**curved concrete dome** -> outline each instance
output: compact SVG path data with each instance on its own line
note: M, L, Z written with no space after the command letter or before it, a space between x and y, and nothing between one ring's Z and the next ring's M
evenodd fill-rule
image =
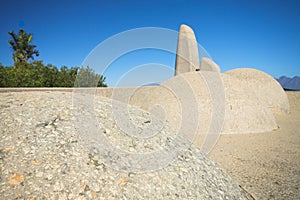
M222 102L215 103L215 106L219 106L217 114L219 123L224 123L220 133L253 133L269 131L276 129L277 125L270 107L276 108L285 105L284 100L282 104L272 105L277 101L275 95L272 91L267 91L263 94L262 83L259 90L254 90L256 84L241 79L229 74L220 74L215 72L205 71L199 71L184 73L167 80L159 86L132 88L115 88L115 92L129 97L116 98L112 95L114 99L134 105L151 112L154 106L159 106L163 112L158 112L157 116L166 121L174 128L178 131L182 125L182 98L195 99L195 102L190 103L190 107L199 111L199 116L186 115L184 120L192 121L193 117L199 119L197 131L197 135L205 135L210 129L214 129L214 124L216 120L212 124L213 115L212 92L219 93L224 92L225 97ZM215 83L218 78L223 83L217 87L209 88L208 79ZM175 94L179 91L186 93L186 96ZM195 136L193 132L188 132L192 140ZM225 115L221 116L220 113L223 109ZM283 100L285 96L280 94ZM270 104L267 108L266 102ZM220 107L223 102L224 107ZM202 142L198 140L198 145Z
M210 126L214 126L215 120L212 123L213 113L212 111L214 106L221 106L219 105L213 105L212 92L220 93L223 91L225 95L224 102L225 100L224 107L217 108L225 110L224 120L218 120L223 122L223 128L221 129L221 133L253 133L269 131L278 128L274 117L271 111L263 104L260 101L257 97L255 92L251 90L247 91L247 84L234 77L224 74L219 75L218 73L205 71L201 71L199 72L191 72L182 74L179 76L167 80L164 84L176 84L181 77L186 81L194 93L198 105L199 115L199 123L198 134L206 134L210 127ZM206 81L217 78L219 76L223 84L223 88L210 88ZM222 111L218 109L218 113L214 113L217 114ZM217 104L221 104L223 102L217 102ZM172 114L169 111L167 115ZM175 108L172 112L176 112ZM180 124L179 120L176 124Z
M283 113L289 113L289 102L286 94L281 86L274 78L267 74L259 70L248 68L240 68L234 69L224 73L239 80L244 84L247 88L245 92L253 91L258 99L258 104L264 104L266 107L271 109L274 114Z
M278 128L274 117L270 109L267 108L256 95L255 91L247 89L248 87L247 82L243 81L232 76L225 74L221 74L224 86L226 98L226 112L223 129L222 133L255 133L268 131L273 130Z
M269 131L277 128L273 114L257 96L255 91L247 89L248 85L246 82L229 75L206 71L200 71L198 72L190 72L178 75L166 81L159 86L149 87L143 87L137 88L130 98L129 103L144 109L150 111L154 105L159 105L165 113L162 116L170 125L178 131L181 127L182 123L182 109L181 105L182 97L176 94L175 88L186 93L188 98L196 100L196 105L191 103L190 107L199 111L199 116L195 116L189 115L185 116L189 122L193 118L199 118L196 135L196 143L201 146L203 138L198 135L205 135L211 128L213 131L216 121L212 116L217 114L218 123L223 123L221 133L253 133ZM212 92L218 93L224 92L225 97L223 101L224 106L219 107L222 102L215 104L219 110L213 114L213 105ZM208 85L207 80L213 80L218 77L222 83L221 88L212 88ZM194 133L190 132L186 134L192 139L195 139ZM182 86L182 82L186 82L186 86ZM224 116L220 115L223 108Z

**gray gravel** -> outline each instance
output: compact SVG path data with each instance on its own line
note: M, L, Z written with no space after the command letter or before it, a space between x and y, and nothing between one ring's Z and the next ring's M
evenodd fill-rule
M95 150L95 143L89 147L84 137L78 128L78 123L76 115L89 116L85 109L72 106L72 92L54 91L28 91L26 92L8 92L0 93L0 195L1 199L247 199L251 197L244 191L213 162L195 146L188 147L184 152L172 154L174 158L168 165L158 168L153 166L146 171L130 171L131 167L120 171L110 165L103 155ZM147 153L160 149L165 149L167 141L174 141L176 136L170 127L164 126L159 133L148 138L133 137L121 131L115 123L110 100L102 97L95 97L95 114L102 131L113 146L123 151L129 157L134 154L143 154L147 161ZM130 119L140 130L158 124L150 114L137 108L130 107ZM161 161L157 160L159 166ZM110 156L110 160L115 158Z

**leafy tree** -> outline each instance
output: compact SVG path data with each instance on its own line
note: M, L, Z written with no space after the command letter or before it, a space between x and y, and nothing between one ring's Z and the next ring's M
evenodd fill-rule
M6 77L5 79L6 75L6 71L4 66L0 63L0 86L3 86L1 85L5 86L6 84Z
M39 56L39 52L36 48L36 45L31 44L33 35L32 33L28 34L22 29L20 29L18 34L16 34L12 31L7 33L11 36L11 39L8 41L11 46L13 50L12 54L14 62L14 66L3 67L0 62L0 87L75 87L108 87L105 83L105 77L101 75L96 73L92 68L88 67L73 67L69 68L66 66L62 66L59 70L57 67L50 64L46 66L40 61L36 61L29 63L29 59L34 60L34 56Z
M56 83L56 87L73 87L76 78L77 72L79 68L77 67L72 67L71 69L67 69L69 68L65 66L62 66L58 74L57 75Z
M91 68L88 65L86 68L82 67L80 68L76 78L75 87L107 87L107 85L105 83L105 77L102 75L95 73L95 71Z
M14 52L12 53L13 59L15 63L20 62L25 62L27 63L29 59L35 60L34 59L33 55L39 56L39 51L35 49L36 47L36 45L32 45L31 43L33 35L31 34L33 33L28 34L22 29L20 29L18 34L16 34L12 31L7 33L13 38L8 41L12 48Z
M51 64L48 64L48 65L44 67L44 73L43 73L46 80L45 85L47 85L49 87L57 87L57 83L56 85L58 75L59 73L59 71L57 67ZM65 85L64 87L66 87Z

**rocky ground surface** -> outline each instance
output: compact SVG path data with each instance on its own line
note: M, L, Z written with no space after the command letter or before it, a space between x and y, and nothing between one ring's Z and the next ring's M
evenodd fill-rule
M287 115L277 115L276 119L279 129L269 132L250 134L221 135L217 144L209 156L223 168L226 172L249 192L258 199L300 199L300 112L300 92L286 92L289 99L291 112Z
M93 110L84 109L84 104L79 104L75 107L72 106L72 92L54 91L0 92L0 199L246 199L251 197L195 146L189 146L184 152L172 152L170 147L181 146L174 138L171 128L167 127L161 128L159 134L150 137L148 131L148 137L141 138L133 137L120 130L112 118L119 115L112 113L110 100L102 97L95 98ZM139 130L150 126L154 119L147 113L136 108L130 108L130 120L138 127L132 134L139 134ZM97 138L86 136L93 131L93 127L89 126L93 119L98 121L101 126L101 132L110 141L103 146L97 146ZM168 165L164 166L163 159L158 159L156 163L147 158L147 153L163 149L175 158ZM136 155L142 155L145 159L141 160L141 166L132 159ZM119 155L112 151L111 146L123 152ZM87 131L87 135L82 135L83 131ZM90 114L96 117L89 119ZM103 153L107 148L111 150ZM160 128L159 122L156 128Z

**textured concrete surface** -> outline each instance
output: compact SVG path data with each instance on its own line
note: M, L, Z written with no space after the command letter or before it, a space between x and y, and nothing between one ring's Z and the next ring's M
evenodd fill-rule
M200 71L212 71L221 73L220 72L220 67L213 61L209 58L207 57L203 57L205 58L202 58L200 65Z
M179 74L188 72L192 71L196 71L196 69L199 69L198 47L194 32L193 31L189 26L185 25L181 25L180 28L178 38L176 61L175 70L175 75L179 75Z
M151 166L147 161L151 159L151 153L168 150L171 155L182 140L175 141L175 135L171 127L166 126L152 137L147 139L131 137L130 132L123 132L115 121L116 115L113 111L120 103L113 104L111 100L100 96L95 96L93 110L90 110L83 100L76 106L72 106L72 102L81 97L87 100L94 98L90 94L84 93L79 97L77 93L74 98L72 93L61 91L41 91L9 92L0 92L0 148L0 199L74 199L78 200L87 199L219 199L248 199L246 192L226 174L195 145L189 145L185 150L175 154L172 161L168 165L157 168ZM124 153L119 155L116 151L110 151L108 155L100 151L103 143L88 142L83 139L88 132L80 132L79 126L86 126L90 131L90 116L93 116L101 128L104 137L109 141L109 145ZM144 172L116 170L113 165L121 165L127 160L137 155L143 155L144 164L152 169ZM135 107L127 106L132 118L126 118L142 129L154 125L148 113ZM124 163L133 167L140 168L140 162ZM94 138L100 138L98 131ZM159 165L160 161L153 163Z
M190 116L199 118L197 134L206 134L212 123L212 109L213 109L211 92L213 90L207 86L207 80L212 79L210 76L220 77L223 84L223 88L219 88L219 92L223 91L225 95L224 102L224 107L225 113L223 121L223 127L220 133L257 133L277 129L277 125L271 109L265 105L264 101L258 95L257 91L249 88L247 82L225 74L221 74L207 71L185 73L174 77L161 84L160 86L154 86L134 88L121 88L97 90L97 94L103 96L114 99L134 105L149 111L156 105L161 107L163 111L158 116L165 120L178 131L182 123L182 110L180 100L175 91L170 86L175 84L178 80L182 79L186 82L188 87L181 90L191 90L188 98L195 98L197 103L196 108L199 112L199 116ZM265 101L269 99L265 95ZM194 133L190 134L192 138Z
M289 102L286 94L280 84L272 77L266 73L259 70L254 69L250 68L237 68L224 73L239 80L245 87L246 92L249 91L253 91L258 99L257 100L258 104L262 104L266 107L271 109L273 113L280 113L284 114L289 113Z

